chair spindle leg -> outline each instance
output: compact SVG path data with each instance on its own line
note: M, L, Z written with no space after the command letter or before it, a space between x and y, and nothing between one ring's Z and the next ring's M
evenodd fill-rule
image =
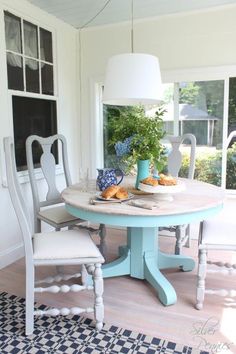
M205 294L205 281L207 266L207 251L204 249L200 249L199 252L199 264L198 268L197 285L197 294L196 309L201 310L203 307L204 298Z
M96 328L99 332L102 329L103 325L104 312L103 297L102 298L103 292L103 280L102 275L101 264L95 264L95 269L93 273L94 290L95 298L94 312L95 316L96 324Z

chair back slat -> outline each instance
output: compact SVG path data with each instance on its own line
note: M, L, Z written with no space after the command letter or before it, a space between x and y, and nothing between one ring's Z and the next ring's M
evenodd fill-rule
M51 144L42 144L43 153L41 156L40 160L41 168L48 186L48 190L46 198L47 201L55 200L60 199L60 193L57 188L56 183L56 164L54 156L51 152Z
M168 156L168 172L174 177L178 177L179 171L181 167L182 161L182 155L179 149L181 144L181 137L179 136L174 136L172 137L168 137L169 140L171 144L171 151Z
M56 182L56 164L55 159L51 151L52 146L55 141L61 141L63 171L65 176L66 186L71 185L71 180L68 163L66 138L63 135L57 134L50 137L44 138L36 135L32 135L27 138L26 143L26 151L27 163L29 174L30 181L32 189L33 196L34 208L37 213L40 209L40 207L54 204L62 202L60 192L57 187ZM33 159L33 154L32 145L35 140L41 145L43 152L40 159L40 163L43 175L47 184L48 190L45 201L40 201L38 191L37 182L35 177L35 173Z
M18 179L17 174L15 159L14 146L12 137L4 137L4 145L6 168L6 172L8 188L11 199L22 233L24 243L25 253L25 257L31 260L33 259L32 239L32 235L30 229L29 216L27 208L23 197Z
M228 137L226 143L226 148L228 148L233 138L236 138L236 130L235 130L231 132Z
M167 136L167 138L170 142L172 147L172 149L169 155L168 156L168 171L172 176L177 177L178 177L182 162L182 155L180 151L180 147L182 143L186 140L189 140L191 145L190 160L188 172L188 178L193 180L194 176L195 167L196 145L196 139L194 135L192 134L185 134L181 136Z

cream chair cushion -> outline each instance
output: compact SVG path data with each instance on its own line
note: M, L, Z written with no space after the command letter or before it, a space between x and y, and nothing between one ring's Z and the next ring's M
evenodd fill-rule
M95 261L101 263L105 262L101 254L89 235L88 231L84 230L68 230L66 231L42 233L34 234L33 239L33 247L34 253L33 258L36 260L44 259L42 260L65 259L73 259L82 258L82 262L84 262L86 258L86 263L88 262L94 263Z
M47 219L52 221L55 223L60 224L78 219L78 218L73 216L66 211L65 206L61 205L61 206L47 208L40 211L39 210L38 216L42 218L43 219Z
M224 206L221 212L210 218L205 221L204 224L202 244L217 245L236 245L236 219L234 219L232 212L233 205L230 200Z

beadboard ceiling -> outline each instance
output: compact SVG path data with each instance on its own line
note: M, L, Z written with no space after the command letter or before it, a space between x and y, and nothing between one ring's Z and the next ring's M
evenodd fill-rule
M86 27L103 25L117 23L129 20L131 17L131 0L51 0L28 0L28 1L76 28L81 28L97 14L105 5L108 1L107 5L104 9L93 21L89 23ZM139 19L170 14L174 14L189 11L195 11L203 9L207 9L224 5L235 4L235 0L134 0L134 19Z

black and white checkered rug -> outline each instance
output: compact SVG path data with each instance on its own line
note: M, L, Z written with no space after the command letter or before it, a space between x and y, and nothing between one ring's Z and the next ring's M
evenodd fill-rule
M198 353L205 354L209 354L206 352L200 352L195 350L190 347L177 344L176 343L134 332L114 326L105 325L103 329L99 332L95 331L92 320L77 316L39 317L35 319L35 329L33 335L26 337L24 334L24 326L25 300L16 296L5 293L0 293L0 354L4 354L8 353L15 354L23 354L27 353L38 354L77 354L81 353L96 354L116 354L120 353L129 354L141 354L145 353L150 354L160 353L167 354L194 354ZM35 308L44 310L47 306L35 304Z

